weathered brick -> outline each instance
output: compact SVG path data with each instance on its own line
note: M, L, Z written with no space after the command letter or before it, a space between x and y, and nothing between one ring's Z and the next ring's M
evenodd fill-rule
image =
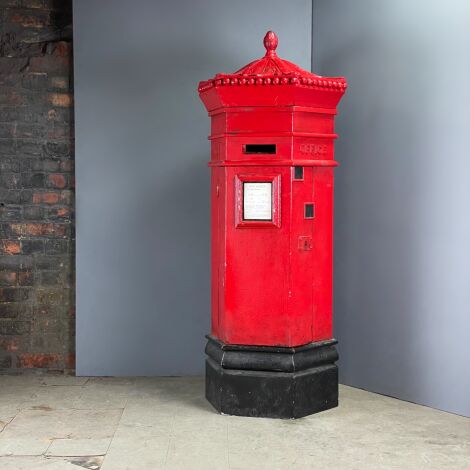
M34 275L32 271L20 271L18 275L18 285L21 286L33 286L34 284Z
M45 175L42 173L23 173L22 176L22 186L25 188L43 188L45 185Z
M43 28L49 24L49 20L50 16L48 12L44 11L36 11L17 8L17 9L11 8L13 9L7 9L6 14L6 22L11 23L15 23L19 24L24 27L31 28L39 29Z
M70 71L72 63L71 58L67 57L61 57L49 55L46 55L38 57L32 57L29 62L28 70L31 72L42 72L58 74L64 74Z
M10 123L14 121L17 121L20 117L20 113L18 108L12 108L4 107L0 109L0 122L5 122Z
M40 236L49 237L64 237L67 232L67 228L64 224L42 223L37 223L34 222L30 223L18 223L2 224L3 226L7 225L6 230L8 235L12 235L20 237L42 237Z
M66 368L71 369L75 369L76 367L76 354L74 353L70 353L65 356L64 360Z
M34 140L20 139L16 139L16 154L20 155L24 155L39 156L42 154L42 148L43 146L41 141Z
M74 162L71 160L65 160L60 162L60 167L61 171L68 172L70 172L74 170Z
M21 191L14 191L2 189L0 189L0 199L1 203L6 204L18 204L22 202L21 193Z
M2 73L0 76L0 86L3 88L9 88L11 89L15 87L15 85L20 77L20 73ZM0 100L1 103L8 105L8 98L3 96Z
M0 290L0 302L20 302L28 299L30 292L28 289L15 287L2 287Z
M0 348L4 351L11 352L15 352L19 350L20 341L20 337L16 336L5 338L0 338Z
M24 353L19 355L19 368L29 368L27 369L36 368L53 368L59 366L60 361L63 359L59 354L36 354Z
M72 50L72 44L69 42L64 41L60 41L55 43L53 48L51 52L54 56L66 57L70 57Z
M45 89L48 85L48 81L49 82L47 73L41 72L43 73L31 73L23 76L22 83L23 88L35 90Z
M10 225L6 223L0 223L0 239L5 239L14 238L11 234L11 232Z
M58 173L47 174L47 183L46 185L51 188L53 188L62 189L66 187L67 183L66 177L64 174Z
M70 93L51 93L49 96L50 103L54 106L61 107L68 107L72 105L73 103L73 95Z
M35 268L38 270L58 270L64 266L64 258L60 256L51 256L45 255L47 256L37 256L35 259Z
M43 207L38 206L34 205L36 206L24 206L23 209L23 216L25 220L42 220L44 216L44 212L45 212ZM34 201L34 195L33 197L33 203Z
M12 139L0 139L0 154L3 155L11 155L16 154L17 150L16 140Z
M9 205L1 206L0 204L0 220L5 221L20 221L22 216L22 207L20 206L15 206Z
M11 355L0 355L0 369L5 370L11 369L13 364L13 361Z
M0 127L0 138L14 138L16 135L16 124L14 123L9 123L1 126Z
M55 207L53 208L47 208L46 211L46 217L48 220L55 221L66 221L71 220L71 216L70 209L67 207Z
M5 172L19 172L20 170L20 162L16 160L9 158L4 158L4 159L0 161L0 170L2 173Z
M48 98L42 93L40 93L35 90L26 90L26 88L22 94L23 100L23 104L30 109L35 109L39 110L44 108L48 102ZM39 118L38 121L39 123Z
M21 175L17 173L2 173L0 176L0 185L5 189L18 189L22 187Z
M31 303L20 302L19 304L18 302L18 315L16 319L19 320L25 321L29 321L34 318L32 315L32 307ZM25 337L23 342L26 346L29 342L29 338Z
M22 240L21 243L21 252L24 254L28 254L43 253L44 251L44 241L42 240Z
M2 319L0 322L0 335L22 335L29 331L29 326L30 326L29 322L12 320L8 319Z
M41 282L40 280L41 285L46 286L50 286L61 285L65 284L64 278L63 274L59 271L43 271L45 272L41 272Z
M22 189L20 193L20 202L25 204L26 203L30 203L32 200L32 190L28 189Z
M70 142L64 141L50 141L45 143L44 148L44 153L46 156L59 158L70 157L71 155L71 146Z
M21 251L21 246L19 241L13 240L0 240L0 252L1 254L14 255L19 254Z
M14 302L18 300L18 296L19 292L18 289L14 288L0 288L0 302Z
M74 195L73 191L68 190L64 190L60 192L60 197L59 199L61 204L69 205L73 205L72 204L74 200Z
M60 163L62 163L56 160L52 159L41 158L43 159L37 160L33 163L32 168L33 170L49 172L54 172L60 169Z
M13 319L17 317L19 313L19 309L21 304L15 302L13 303L9 303L3 302L1 303L0 304L0 318L4 319L8 318Z
M37 304L58 305L64 300L64 296L65 292L62 288L58 289L49 288L47 289L41 289L37 290L35 294L36 296L35 300Z
M16 125L15 134L16 137L22 139L30 139L28 138L37 139L41 139L45 137L47 133L47 129L43 125L32 123L25 123Z
M54 350L64 352L65 340L66 339L65 328L63 324L55 322L50 322L42 327L33 326L31 332L31 341L29 351L31 353L42 353L46 350Z
M9 224L2 224L2 228L6 237L19 237L27 235L32 236L40 236L42 231L42 224L37 223L11 223Z
M21 5L25 8L43 8L46 6L45 5L43 0L22 0L21 3Z
M57 140L67 138L71 138L73 134L73 130L70 123L59 123L55 122L52 127L47 133L47 138L53 140Z
M49 239L45 240L45 253L48 255L56 255L63 254L67 253L68 249L68 244L69 244L68 240L62 239Z
M36 107L28 106L30 107L14 108L17 113L17 117L13 120L23 123L32 123L36 124L41 123L48 123L44 115L43 107Z
M65 319L69 317L68 313L68 309L65 301L59 305L55 305L45 304L35 305L33 309L33 314L36 322L40 318L44 317L59 318Z
M19 5L19 0L2 0L2 7L18 7Z
M67 76L52 76L54 77L50 77L50 87L54 89L61 89L59 90L69 89L70 87L69 77Z
M1 271L0 272L0 286L12 286L16 284L17 279L17 275L16 271L13 271L3 270Z
M0 256L0 270L10 270L27 269L33 267L33 258L29 256L18 255L14 256Z
M13 106L20 106L24 104L25 104L26 100L25 96L15 91L11 91L10 93L0 94L0 105ZM1 62L0 60L0 64L1 66ZM0 67L1 71L2 67Z
M47 111L46 116L46 121L48 124L61 123L65 123L70 124L71 128L73 128L74 119L73 112L73 108L59 108L55 107L57 108L52 108Z
M48 204L57 204L59 201L59 197L60 197L59 193L53 192L35 192L37 193L33 193L33 197L32 199L33 203L37 204L41 203Z

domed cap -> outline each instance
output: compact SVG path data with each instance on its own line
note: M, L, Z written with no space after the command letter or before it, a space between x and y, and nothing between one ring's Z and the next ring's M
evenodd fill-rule
M258 85L291 85L305 87L310 87L327 89L337 91L343 93L347 87L346 80L342 77L323 77L307 71L292 63L277 56L276 50L278 43L278 37L274 32L268 31L265 36L263 42L266 49L265 56L248 64L232 74L217 74L214 78L199 83L199 93L203 92L213 87L229 85L241 85L245 86Z

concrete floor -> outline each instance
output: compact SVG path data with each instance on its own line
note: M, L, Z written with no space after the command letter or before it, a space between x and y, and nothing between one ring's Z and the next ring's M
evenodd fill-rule
M339 408L294 421L232 417L217 415L203 397L203 380L199 378L96 378L21 376L0 376L0 470L76 470L80 468L110 470L202 469L207 470L264 470L365 469L384 470L390 469L431 470L470 469L470 419L446 413L345 386L341 387Z

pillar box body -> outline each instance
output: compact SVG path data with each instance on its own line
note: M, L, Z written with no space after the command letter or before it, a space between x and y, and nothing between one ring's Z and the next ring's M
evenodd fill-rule
M217 74L214 78L199 84L199 93L211 119L211 280L211 332L206 349L206 396L218 411L228 414L295 418L336 406L338 389L335 341L332 336L332 241L333 219L333 172L337 163L334 159L334 118L337 106L347 87L345 79L321 77L279 58L276 53L277 36L269 31L264 40L267 55L232 74Z

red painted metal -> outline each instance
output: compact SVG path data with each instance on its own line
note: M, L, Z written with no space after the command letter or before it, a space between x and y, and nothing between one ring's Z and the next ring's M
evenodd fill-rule
M295 346L332 338L332 241L333 219L333 170L337 163L334 159L334 118L337 106L348 85L343 77L330 78L318 76L278 57L276 51L278 40L274 32L268 32L264 39L266 55L232 74L217 74L214 78L199 84L199 94L211 117L211 206L212 336L230 344L278 346ZM243 220L243 184L247 182L272 182L272 220ZM275 145L275 153L250 153L246 151L254 145ZM302 178L295 179L295 166L303 167ZM307 218L306 207L313 203L313 211Z

